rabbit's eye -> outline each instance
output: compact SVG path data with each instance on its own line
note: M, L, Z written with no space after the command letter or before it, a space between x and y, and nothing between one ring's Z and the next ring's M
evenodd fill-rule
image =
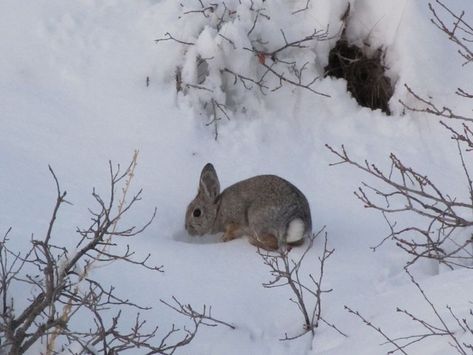
M201 215L201 210L199 209L195 209L193 212L193 216L196 217L200 217Z

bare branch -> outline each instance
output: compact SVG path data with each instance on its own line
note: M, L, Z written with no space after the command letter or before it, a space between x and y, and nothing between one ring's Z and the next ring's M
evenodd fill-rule
M195 45L196 44L192 42L188 42L177 39L174 37L168 32L163 35L166 37L160 38L155 40L155 43L157 43L171 40L172 41L177 42L177 43L189 46Z
M331 290L324 290L322 287L326 260L331 256L334 251L333 249L328 249L328 245L327 233L322 229L308 238L308 243L300 257L296 260L289 258L290 247L286 247L274 252L264 251L260 249L257 250L258 255L263 259L263 263L270 268L270 273L273 279L263 284L264 288L272 288L289 286L295 298L290 300L297 306L304 319L303 331L293 336L289 336L286 332L281 340L286 341L296 339L310 332L314 337L316 329L321 321L328 325L344 336L347 336L335 326L325 321L322 317L322 294L331 292ZM308 285L301 280L300 275L300 270L305 258L312 247L314 242L324 232L324 249L322 255L319 259L320 270L317 278L310 274L308 275L313 284ZM314 303L312 310L310 310L306 297L310 295Z
M43 238L39 239L32 238L30 249L24 254L11 251L7 246L10 227L0 242L0 294L1 298L0 323L0 353L16 355L24 353L34 344L40 341L46 345L46 354L51 355L65 350L73 344L80 347L77 353L86 354L94 353L115 354L124 350L140 348L151 354L172 354L178 348L186 345L195 337L199 325L208 323L230 325L213 317L209 307L204 306L204 313L195 312L190 305L184 307L182 314L192 319L195 326L192 330L173 328L162 338L157 338L157 325L148 327L147 321L142 319L139 312L128 330L122 317L122 309L129 308L145 312L151 308L140 305L131 300L118 296L113 286L105 286L89 275L95 264L121 261L153 271L161 272L163 267L150 264L150 254L138 260L128 244L123 252L117 251L118 240L135 236L143 232L156 217L156 208L150 219L141 227L119 227L126 215L141 198L141 190L127 201L126 197L135 169L137 152L135 158L129 166L123 170L109 163L110 185L109 196L105 199L94 190L92 194L98 207L90 211L91 223L87 228L77 228L79 242L73 251L52 244L55 237L52 232L57 221L58 212L67 201L54 172L50 169L57 191L56 200L47 230ZM16 309L12 300L22 296L13 293L13 283L23 284L31 288L26 297L27 306L23 309ZM73 328L70 320L79 314L92 320L84 330ZM122 190L122 198L117 200L116 190ZM30 270L37 270L37 275L32 275ZM110 309L115 313L110 319Z
M404 309L397 308L396 311L405 315L412 321L419 325L427 331L395 338L388 335L379 327L369 321L357 311L352 310L349 306L345 306L345 309L362 320L364 324L373 329L378 333L386 340L386 344L390 344L394 346L394 350L389 351L388 354L392 354L398 352L407 355L406 350L412 345L416 343L422 342L432 337L449 339L447 343L459 354L464 355L470 354L469 350L472 350L472 344L462 343L459 339L459 335L457 331L450 328L447 324L447 320L441 315L436 306L429 298L423 289L406 267L405 270L409 277L412 284L414 284L424 300L429 306L433 313L436 317L438 324L426 321L418 317L412 313ZM473 334L466 319L461 320L456 316L451 307L447 306L451 317L455 320L457 324L464 333L468 332ZM472 311L469 313L473 315Z
M206 322L201 324L212 327L219 324L224 325L232 329L237 329L234 325L215 318L212 315L212 308L205 305L202 307L202 311L197 311L189 304L182 304L177 298L173 296L172 298L175 304L169 303L161 299L160 301L167 306L175 311L192 319L199 319L201 323L204 321Z
M446 35L448 39L458 47L458 54L465 59L463 66L473 62L473 49L471 45L473 42L473 26L468 23L465 19L465 10L460 13L456 13L440 0L435 0L435 5L429 2L429 9L432 15L431 22ZM409 105L400 99L399 102L407 109L414 112L421 112L445 118L462 120L471 122L473 119L472 115L456 113L452 108L445 106L441 107L434 103L431 97L425 98L415 92L405 83L407 91L421 106L420 108ZM473 98L472 94L461 88L457 88L455 94L464 98Z
M407 109L414 112L420 112L430 114L441 117L452 119L457 119L467 121L473 121L473 116L460 115L456 113L450 108L445 106L439 107L433 102L431 98L424 98L419 95L412 90L407 84L403 84L409 93L411 95L420 103L424 105L422 108L415 107L407 104L402 100L398 101ZM459 89L460 94L465 92L463 90Z
M452 137L457 142L461 164L464 171L470 196L469 201L462 201L444 192L431 180L426 176L407 166L394 154L390 153L391 169L389 173L381 171L377 166L366 161L361 163L351 159L343 145L337 150L330 146L325 146L340 160L332 165L349 164L366 173L370 176L383 183L384 188L378 188L366 183L353 193L364 204L365 208L371 208L381 212L391 232L378 245L373 248L375 250L388 239L394 240L396 245L413 257L408 263L408 266L420 259L432 259L450 268L461 266L461 267L472 268L473 253L471 249L473 242L472 238L457 241L457 235L456 231L473 225L473 218L468 218L473 210L473 183L471 179L459 145L468 141L469 134L464 135L456 134ZM388 219L388 214L398 214L406 212L421 216L426 221L425 226L412 225L404 227L398 227L398 222L393 222ZM450 127L450 132L458 133ZM410 236L405 239L404 235Z
M312 0L306 0L306 4L304 8L299 9L291 13L294 15L307 10L309 9L309 5L311 1Z

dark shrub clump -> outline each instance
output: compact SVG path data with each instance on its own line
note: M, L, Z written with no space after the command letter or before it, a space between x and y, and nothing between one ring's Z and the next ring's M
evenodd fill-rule
M374 54L368 56L363 49L355 45L350 45L343 34L334 47L330 52L328 65L325 68L325 75L337 78L344 78L347 82L347 89L361 106L368 107L372 109L380 109L388 115L390 114L388 103L393 93L393 88L391 84L391 80L385 76L385 67L383 63L383 52L381 48L377 50Z

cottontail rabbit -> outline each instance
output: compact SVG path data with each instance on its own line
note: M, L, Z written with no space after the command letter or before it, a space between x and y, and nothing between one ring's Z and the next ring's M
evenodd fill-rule
M190 235L214 234L220 232L224 232L222 240L228 241L244 235L248 236L251 244L269 250L275 250L286 244L295 245L303 243L303 238L311 232L311 216L309 204L302 192L289 182L275 175L260 175L239 182L227 188L221 194L219 181L215 170L212 164L208 163L202 170L197 195L187 208L185 226Z

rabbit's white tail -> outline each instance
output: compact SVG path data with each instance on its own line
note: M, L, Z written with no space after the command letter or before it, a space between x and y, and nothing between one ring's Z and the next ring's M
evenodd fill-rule
M286 242L289 243L294 243L300 241L304 236L305 225L303 221L298 218L291 221L288 226L287 233Z

